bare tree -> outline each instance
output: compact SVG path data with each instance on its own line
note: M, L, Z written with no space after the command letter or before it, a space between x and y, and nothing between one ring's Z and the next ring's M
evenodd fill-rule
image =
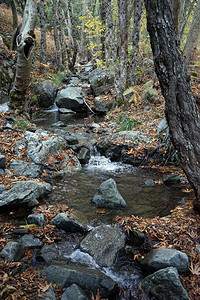
M13 30L15 30L18 26L18 18L17 13L16 4L15 0L10 0L11 7L12 11L13 23Z
M14 83L12 89L10 93L10 104L11 108L18 108L22 111L26 111L26 93L30 83L30 78L32 62L33 52L35 45L35 39L34 30L36 22L37 10L37 5L35 0L27 0L26 3L23 16L23 19L20 31L16 38L17 52L18 57L17 60L17 66L15 78Z
M145 0L147 15L147 25L150 36L151 45L153 53L154 59L155 70L159 80L162 92L165 98L165 112L169 127L170 135L171 140L176 150L178 151L181 165L196 195L196 200L194 203L194 207L200 211L200 125L200 117L196 102L191 91L190 80L179 49L179 40L176 34L176 30L173 20L171 8L169 0Z

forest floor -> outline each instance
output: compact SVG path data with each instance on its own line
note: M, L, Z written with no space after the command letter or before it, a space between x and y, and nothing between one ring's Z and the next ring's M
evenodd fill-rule
M163 217L156 217L152 219L147 219L136 216L129 217L121 216L116 219L128 233L134 229L145 232L153 248L158 247L162 247L180 250L186 253L190 260L190 267L188 272L180 276L183 285L189 294L191 300L195 300L200 299L200 255L195 247L200 246L200 242L199 238L200 234L200 216L193 209L192 203L194 196L190 189L184 190L188 195L187 200L185 205L176 207L169 216ZM50 285L40 276L38 271L31 266L21 273L15 271L21 267L22 262L7 262L0 259L0 298L9 300L18 299L24 300L29 299L34 300L37 293L41 298ZM103 123L107 125L115 121L118 125L119 131L122 125L121 118L124 112L129 120L141 120L138 124L134 126L134 130L138 130L151 137L155 143L155 147L159 146L160 141L157 134L157 129L159 122L164 118L164 101L158 88L159 100L157 103L149 104L144 114L145 105L143 101L142 87L148 78L144 78L137 87L138 91L138 97L128 105L128 108L121 107L117 108L106 116ZM50 243L59 238L59 232L53 227L50 222L42 229L37 227L27 228L27 231L43 239L44 243ZM0 5L0 34L5 33L8 45L12 31L11 20L11 14L4 5ZM45 74L41 72L41 66L38 59L39 47L36 50L36 57L32 74L32 79L37 78L41 81L51 77L53 70L50 64L47 67ZM8 241L7 236L17 228L11 222L7 223L3 222L0 214L0 251ZM1 131L1 146L8 162L14 158L10 146L16 137L12 136L6 137ZM47 220L49 220L59 212L65 211L67 207L59 206L53 207L39 207L36 213L43 211ZM181 173L180 169L169 164L156 165L153 161L150 168L157 168L160 172ZM6 184L9 188L14 180L20 179L9 176L4 176L0 175L0 184ZM13 117L12 113L0 113L0 129L6 121L5 117ZM192 81L192 86L194 93L198 94L200 89L199 82ZM63 292L54 285L53 287L58 298ZM49 34L48 41L51 51L53 46L51 34ZM29 258L34 254L27 249L25 259ZM24 134L24 130L17 128L19 136ZM137 260L140 254L132 259ZM20 123L24 120L19 118ZM97 300L101 298L96 296ZM52 54L49 51L48 55Z

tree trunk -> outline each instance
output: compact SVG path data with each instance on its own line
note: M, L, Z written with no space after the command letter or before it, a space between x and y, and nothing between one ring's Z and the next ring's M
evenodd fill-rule
M58 32L58 25L57 27L58 23L57 10L57 0L52 0L52 5L53 3L52 7L53 19L53 23L54 39L56 51L56 64L59 69L60 67L60 48Z
M162 92L165 98L165 112L169 127L171 140L176 150L178 151L181 165L191 185L195 192L196 200L194 203L194 207L200 211L200 117L196 102L191 91L190 80L183 62L179 48L179 41L175 32L175 27L173 21L170 3L168 0L145 0L147 15L147 26L150 36L151 45L154 58L155 70L159 80Z
M44 0L40 0L40 8L39 6L40 12L40 21L41 37L41 63L45 64L47 63L46 52L46 33L45 20L46 18L45 13L45 9Z
M12 0L10 1L11 5L12 12L13 24L13 30L15 30L18 26L18 18L17 13L16 4L15 0Z
M137 70L138 57L139 49L139 38L141 26L141 19L143 8L143 0L138 0L136 3L136 5L134 11L134 25L132 33L132 52L131 59L130 78L130 85L132 85L136 84L136 77L135 73Z
M172 0L172 8L174 20L175 25L177 32L178 35L180 36L181 25L183 21L185 18L185 8L186 8L185 4L186 0Z
M10 104L11 108L18 108L22 111L26 111L26 93L30 83L30 78L31 68L32 64L33 50L35 46L35 39L34 30L36 22L37 10L36 0L27 0L23 16L22 26L20 32L16 38L17 51L18 53L16 74L14 82L13 87L10 93Z
M72 46L68 48L68 66L71 71L73 71L75 63L76 63L76 59L78 51L78 47L76 38L76 31L74 19L72 7L71 0L68 0L68 15L69 21L71 25L71 32L70 37L71 35L71 42L70 40L71 45Z
M184 48L183 54L185 58L185 61L188 65L191 61L195 53L198 42L200 38L200 0L198 0L194 14L191 26L187 36L187 39L186 44Z
M106 0L101 0L100 3L100 14L102 29L103 29L101 33L101 48L102 56L102 60L105 61L105 36L106 20Z
M119 49L120 69L120 95L117 96L122 99L123 99L123 95L122 95L126 88L127 78L127 10L128 4L127 0L118 0L118 14L119 34Z

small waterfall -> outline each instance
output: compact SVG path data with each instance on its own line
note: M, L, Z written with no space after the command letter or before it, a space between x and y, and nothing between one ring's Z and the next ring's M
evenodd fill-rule
M117 173L130 172L137 168L134 168L133 166L121 163L122 162L113 162L108 158L107 158L104 156L100 155L100 154L95 148L94 151L92 154L88 164L85 166L85 170L86 170L90 172L99 172L104 173L108 172Z

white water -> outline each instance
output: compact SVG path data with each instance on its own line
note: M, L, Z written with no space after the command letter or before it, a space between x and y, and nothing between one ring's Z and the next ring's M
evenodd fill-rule
M112 162L110 159L100 155L99 153L94 153L91 157L88 164L85 166L85 170L89 171L90 172L103 172L101 173L109 172L120 173L133 171L135 169L133 166L125 164L118 162Z

